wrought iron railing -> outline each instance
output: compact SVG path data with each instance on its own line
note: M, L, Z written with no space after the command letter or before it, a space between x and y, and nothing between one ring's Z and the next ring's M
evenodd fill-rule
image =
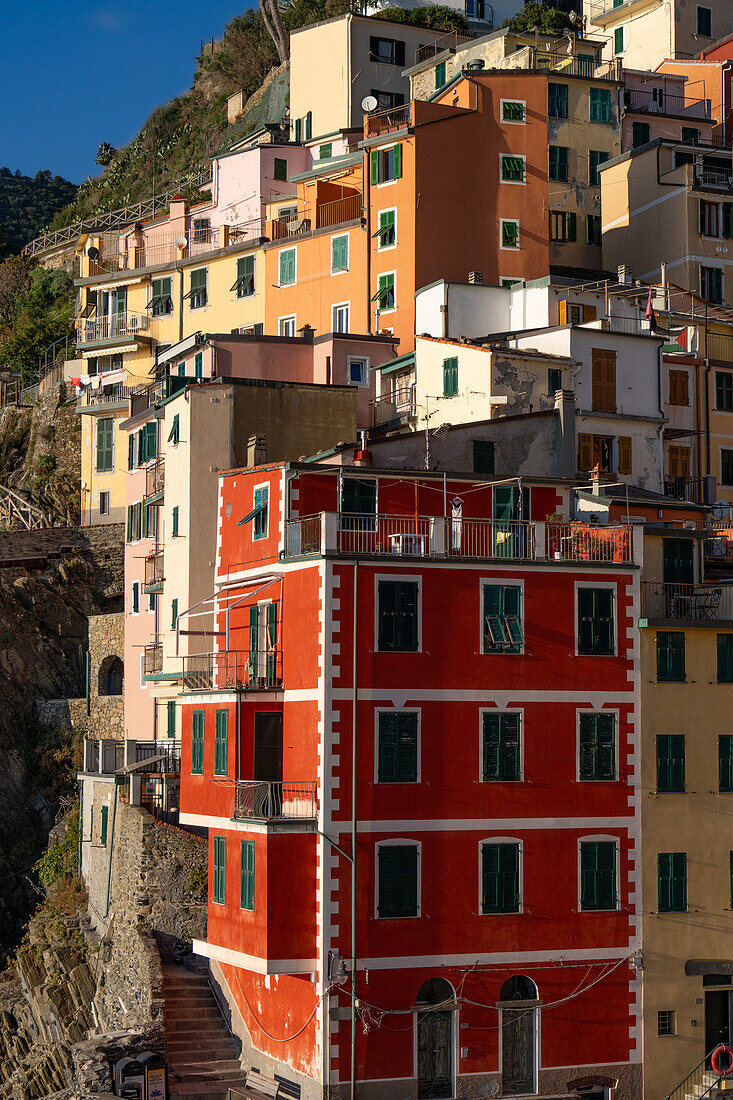
M282 686L282 652L275 647L261 650L229 650L218 653L182 656L182 683L183 691L193 692L215 690L279 690Z
M354 193L333 201L319 205L316 210L316 228L326 228L336 226L340 224L361 219L363 212L363 197L361 193Z
M592 526L585 524L546 523L546 557L551 560L574 561L589 561L613 563L631 563L633 558L632 532L628 526Z
M386 108L369 113L364 116L364 138L377 136L384 133L409 127L411 120L411 104L407 103L399 106Z
M165 480L165 464L163 458L159 458L146 468L146 497L153 496L163 492Z
M145 558L145 566L144 583L145 587L161 584L164 580L164 554L162 549L156 549L156 552Z
M132 337L140 333L147 332L150 327L150 319L148 315L127 311L97 318L79 318L77 324L77 343L85 344L122 337Z
M704 583L696 584L677 583L654 581L642 581L642 617L651 620L662 620L688 622L728 621L733 620L733 585Z
M410 385L375 399L372 403L372 422L376 427L403 418L410 418L415 416L415 390L414 385Z
M318 814L317 781L290 781L272 782L260 780L236 780L235 785L235 799L233 815L235 819L247 819L252 818L270 821L287 819L310 820L316 819Z
M687 100L684 95L676 95L638 89L626 87L623 93L623 100L625 108L630 111L651 114L680 116L703 120L711 120L711 101L707 99Z
M709 1095L725 1076L714 1072L710 1067L711 1060L718 1050L723 1050L723 1047L716 1047L708 1054L701 1061L681 1083L667 1096L665 1100L687 1100L691 1097L700 1100Z
M714 488L710 488L710 478L706 477L694 478L681 476L664 480L664 494L673 499L701 504L706 503L712 503L712 500L707 499L711 493L714 501Z
M90 407L121 402L129 400L135 391L136 387L126 385L122 383L115 384L95 390L88 388L81 394L77 404L81 407Z
M181 740L170 739L165 741L149 742L137 742L135 749L135 760L137 764L150 760L155 760L148 768L142 770L146 775L152 772L161 773L179 773L181 761ZM153 759L160 756L164 759ZM137 769L139 773L142 769Z
M144 664L145 674L153 674L162 671L163 665L163 648L162 644L155 643L144 647Z
M294 557L320 553L322 545L322 514L288 521L286 525L286 554L290 557Z
M445 50L452 50L454 53L459 44L459 36L457 31L450 31L436 39L432 42L418 47L415 52L414 64L418 65L433 58Z
M297 211L282 215L270 222L270 236L272 240L288 239L311 231L311 223L310 210L307 206Z
M530 67L544 71L551 70L554 75L562 75L620 83L623 77L623 68L620 59L600 59L590 55L586 56L578 56L561 53L550 53L532 48L530 52Z
M535 527L531 522L500 520L484 520L452 518L447 520L446 547L448 555L457 556L487 558L509 558L525 560L535 560Z

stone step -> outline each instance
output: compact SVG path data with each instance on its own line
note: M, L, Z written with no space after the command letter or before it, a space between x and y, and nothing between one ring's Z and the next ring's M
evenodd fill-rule
M221 1019L221 1015L215 1004L210 1000L208 1004L200 1005L170 1005L166 999L164 1010L164 1017L173 1021L178 1020L182 1021L192 1019L196 1020L217 1019Z
M174 1003L199 1002L211 1002L212 992L207 988L197 989L188 989L179 991L165 990L166 1002Z
M209 984L207 978L202 975L191 975L184 979L164 979L164 991L173 993L180 992L185 992L191 990L205 990L209 989Z
M235 1068L219 1070L212 1070L211 1066L202 1064L199 1069L174 1067L169 1070L175 1077L177 1083L194 1082L198 1080L217 1080L221 1082L240 1081L242 1074L242 1067L237 1064Z
M186 1060L194 1055L200 1060L207 1058L215 1060L237 1058L239 1053L238 1045L232 1041L213 1041L198 1044L192 1054L193 1043L166 1043L166 1057L171 1064Z
M211 1081L183 1082L170 1082L170 1100L210 1100L226 1100L229 1086L244 1086L246 1082L246 1075L242 1075L237 1079L224 1082L212 1080Z
M178 1076L206 1073L212 1076L231 1071L242 1072L242 1067L238 1058L227 1058L217 1059L210 1057L202 1057L204 1051L186 1056L181 1060L173 1058L169 1059L169 1067Z

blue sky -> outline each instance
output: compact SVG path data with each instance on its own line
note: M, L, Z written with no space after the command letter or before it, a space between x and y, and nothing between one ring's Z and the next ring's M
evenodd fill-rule
M105 139L117 148L133 138L153 108L190 88L201 40L220 37L227 22L249 6L247 0L178 0L157 5L149 0L2 0L3 58L0 73L3 109L0 113L0 165L31 175L44 168L77 182L102 170L94 164L99 143Z

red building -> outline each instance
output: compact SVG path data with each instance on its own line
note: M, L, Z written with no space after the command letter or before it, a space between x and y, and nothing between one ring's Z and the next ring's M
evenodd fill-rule
M473 475L378 470L361 467L302 463L233 471L220 475L215 655L187 659L183 682L181 821L208 829L210 866L207 943L198 943L226 997L249 1064L299 1085L303 1096L334 1094L384 1098L470 1095L525 1095L631 1097L640 1095L640 1007L634 961L638 946L638 755L635 721L639 664L631 630L638 613L639 555L633 529L546 522L547 516L568 512L569 487L549 480L493 485Z

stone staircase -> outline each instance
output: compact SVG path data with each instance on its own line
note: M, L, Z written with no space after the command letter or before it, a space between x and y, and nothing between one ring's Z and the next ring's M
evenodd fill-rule
M247 1073L241 1067L238 1042L232 1038L225 1024L205 974L193 972L181 965L169 964L163 967L165 1046L169 1069L170 1100L226 1100L229 1086L244 1085Z

